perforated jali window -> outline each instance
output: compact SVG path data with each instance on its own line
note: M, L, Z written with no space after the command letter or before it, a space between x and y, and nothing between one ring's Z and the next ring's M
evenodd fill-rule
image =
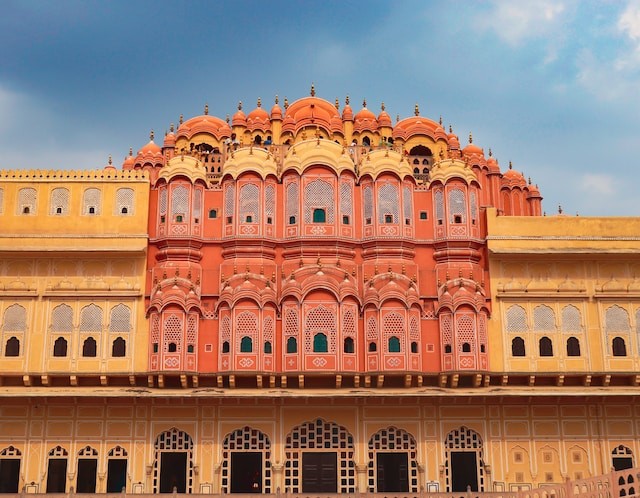
M197 341L198 319L196 314L190 313L187 318L187 323L186 340L188 345L195 346Z
M398 223L399 201L398 186L393 184L385 183L379 188L377 201L378 221L381 224L385 223L385 215L391 215L392 217L393 223Z
M237 351L241 351L241 342L243 337L249 337L254 345L256 344L258 329L258 319L255 313L247 311L243 311L236 316L235 331L234 330L235 343Z
M173 216L180 215L188 217L189 211L189 191L186 187L182 186L177 186L173 188L171 198L171 215Z
M337 471L338 493L355 493L356 481L355 475L354 446L353 436L343 427L331 422L327 422L321 419L317 419L302 424L294 428L286 437L285 454L286 458L284 475L285 479L285 493L300 493L302 489L302 454L307 451L335 451L337 455Z
M115 214L121 215L125 214L128 215L132 215L134 212L134 193L133 189L129 188L121 188L116 191Z
M288 336L297 336L300 328L299 323L299 319L298 310L294 308L287 308L285 315L285 329L284 333Z
M477 351L476 346L475 320L473 315L456 313L456 324L457 346L458 352L463 352L465 343L469 345L471 354Z
M367 320L366 335L367 341L378 341L378 335L377 322L375 317L371 317Z
M162 452L187 452L186 490L187 493L193 493L193 477L194 473L193 456L193 442L191 437L185 432L181 431L176 428L173 428L168 431L161 433L157 438L154 445L155 451L155 455L153 469L153 492L157 494L160 490L160 464Z
M342 216L347 216L351 217L353 210L353 195L352 197L353 186L351 182L343 181L340 184L340 212Z
M289 219L293 217L297 222L299 214L299 190L297 182L292 182L287 185L286 192L286 201L287 223Z
M483 447L482 439L478 433L464 426L460 427L462 428L451 431L447 436L445 440L446 456L445 474L446 486L448 492L452 491L452 485L451 478L452 472L451 451L472 451L476 453L476 464L478 488L477 491L484 492L484 470Z
M265 216L272 219L272 223L275 216L276 194L275 187L272 185L267 185L265 188Z
M389 337L396 337L400 343L401 351L405 352L405 334L404 317L397 312L388 312L383 317L383 327L385 342L385 351L389 353Z
M160 317L157 313L151 314L151 335L152 343L158 344L160 341Z
M222 320L220 330L220 335L221 341L224 341L229 342L231 337L231 322L229 317L225 316Z
M313 213L315 209L324 209L326 214L326 223L334 223L334 214L335 208L334 189L332 184L321 179L317 179L307 184L304 190L304 211L305 223L313 223Z
M578 308L572 305L568 305L563 308L561 313L562 323L562 331L570 333L580 332L582 331L581 320L581 314Z
M455 223L455 216L461 216L461 222L465 222L466 215L465 196L462 190L458 189L451 189L448 194L449 210L449 219L450 223Z
M403 215L406 220L411 220L413 211L412 208L412 197L411 192L412 194L411 188L407 186L403 186Z
M61 304L53 309L52 313L51 330L53 332L68 332L72 331L73 327L73 311L71 307L65 304Z
M94 188L89 188L84 191L83 200L83 215L99 215L101 211L101 190Z
M606 309L605 316L605 331L608 333L629 332L630 328L628 312L624 309L616 305L614 305Z
M470 201L470 205L471 219L473 220L477 220L478 215L477 198L476 191L475 189L471 189L469 193Z
M342 330L343 337L356 337L356 327L355 310L350 307L344 310L344 304L343 307Z
M97 332L102 331L103 311L100 307L94 304L92 304L82 308L80 315L80 332Z
M533 315L533 325L534 331L551 331L555 330L555 314L552 308L548 306L544 305L539 305L534 308Z
M260 191L258 186L254 184L247 184L240 187L239 198L239 210L240 222L245 223L259 223L260 219Z
M392 426L381 430L372 436L368 444L368 453L369 457L368 468L368 484L369 492L373 493L383 491L377 489L377 474L376 457L378 453L406 453L409 466L408 485L408 489L410 493L417 493L419 488L418 479L417 448L415 438L410 434L404 430Z
M5 311L2 326L2 330L6 332L26 332L26 309L20 305L15 304L8 307Z
M524 332L528 330L527 322L527 318L525 309L520 306L516 305L511 305L508 309L506 313L506 326L507 332Z
M335 353L336 349L336 314L335 310L329 309L322 304L307 312L305 324L305 331L304 338L305 350L308 354L313 351L313 340L315 335L319 333L324 334L327 338L327 342L328 352Z
M170 315L165 318L163 328L163 343L165 352L169 352L170 344L175 344L176 349L175 352L180 353L182 350L182 344L183 324L182 317L175 315Z
M487 345L487 334L486 330L487 318L485 312L478 313L478 338L480 345Z
M446 348L447 344L450 348L453 343L453 332L452 315L449 313L441 313L440 316L440 323L441 339Z
M51 215L64 215L68 214L69 206L69 190L65 188L56 188L51 191L50 207L49 211Z
M368 185L363 188L363 201L364 205L363 210L364 214L365 222L372 219L373 215L373 194L371 186Z
M440 190L436 190L434 194L435 214L436 220L444 220L444 209L443 192Z
M420 331L418 318L416 316L412 316L410 320L409 330L410 336L410 340L413 341L419 341L420 337Z
M162 187L159 194L159 211L160 215L166 215L167 211L167 192L166 187Z
M112 308L110 316L109 331L112 332L129 332L131 329L131 311L129 307L123 304L119 304Z
M263 337L264 341L271 342L273 345L274 335L274 322L272 317L268 316L264 320L263 325L264 329L263 330Z
M262 486L261 493L271 494L272 480L271 452L270 440L264 433L250 427L246 426L227 435L223 441L223 459L221 473L221 485L223 494L231 493L231 454L234 452L258 452L262 454Z
M22 454L20 450L11 445L6 448L5 448L0 452L0 456L5 457L18 457Z
M23 188L19 190L18 195L17 214L34 214L36 206L36 202L37 196L36 190L32 188Z

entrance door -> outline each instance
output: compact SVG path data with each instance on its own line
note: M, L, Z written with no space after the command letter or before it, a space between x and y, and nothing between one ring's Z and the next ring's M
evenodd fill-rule
M20 459L0 459L0 493L18 493L19 480Z
M127 459L108 459L107 480L107 492L121 492L123 488L126 488L126 479Z
M61 459L51 458L48 463L47 482L46 493L64 493L65 491L67 475L67 458Z
M337 493L337 452L304 452L302 455L302 493Z
M162 452L160 464L160 482L159 493L172 493L175 486L178 493L186 493L187 452Z
M95 493L96 489L96 483L97 461L96 459L78 459L78 467L76 487L76 492L81 493Z
M409 492L408 466L408 457L407 453L396 453L377 453L377 492Z
M630 457L612 457L612 463L615 471L619 471L629 469L633 467L633 459Z
M231 452L231 493L262 493L262 452Z
M450 454L451 488L451 492L465 492L469 486L472 491L478 491L477 452L460 452L454 451Z

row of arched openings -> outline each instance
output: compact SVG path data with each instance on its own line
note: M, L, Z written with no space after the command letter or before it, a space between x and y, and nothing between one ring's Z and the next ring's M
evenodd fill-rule
M548 337L544 336L539 339L538 344L538 353L540 357L554 357L553 341ZM611 341L611 352L613 356L620 357L627 356L627 350L625 340L621 337L614 337ZM525 341L521 336L517 336L512 339L511 345L512 357L526 357L526 350ZM566 353L567 357L580 357L581 353L580 342L578 338L574 337L569 337L566 341Z

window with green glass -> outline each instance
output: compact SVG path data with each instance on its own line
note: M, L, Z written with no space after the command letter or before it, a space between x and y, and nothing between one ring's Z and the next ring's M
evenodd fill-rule
M318 333L314 335L313 347L313 351L316 352L323 352L323 353L328 351L327 336L322 333Z
M316 208L313 212L313 222L316 223L325 223L326 221L326 212L325 210L320 208Z

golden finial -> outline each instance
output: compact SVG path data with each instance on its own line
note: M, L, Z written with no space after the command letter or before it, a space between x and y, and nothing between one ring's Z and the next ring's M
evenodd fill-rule
M289 106L289 103L287 98L285 96L284 103L284 107L286 110Z
M419 116L419 107L417 103L416 103L414 107L414 114L415 116Z
M449 133L452 134L453 132L452 126L450 123L449 128Z
M230 121L230 117L228 113L226 116L226 122L229 123Z
M513 169L512 162L513 161L509 161L509 168L510 170Z
M396 117L396 122L397 124L400 120L399 114L397 114Z
M334 105L335 105L336 110L339 110L340 105L339 101L340 100L336 97Z
M490 147L488 153L489 157L492 157L492 150Z
M153 141L154 139L154 132L152 129L150 132L150 141Z
M315 87L313 83L312 83L310 91L310 96L315 97Z
M112 165L112 156L113 155L109 154L108 159L108 164L111 165Z
M175 128L174 129L174 125L172 122L170 125L170 132L173 133Z
M381 104L381 111L385 111L385 105L383 101Z
M367 104L366 99L363 99L363 108L366 108L367 106Z
M469 134L469 143L471 144L473 143L473 139L471 131Z
M443 120L441 115L440 114L439 121L440 126L444 125L443 124Z
M257 102L257 107L260 108L261 106L261 99L259 96Z
M209 107L207 102L204 107L204 114L207 115L208 115L209 111Z
M183 119L183 114L180 114L179 119L179 123L180 125L183 124L184 118Z
M348 95L347 95L345 99L345 104L347 107L350 103L350 99Z
M277 105L279 103L279 99L277 93L275 96L275 104Z
M242 101L239 101L238 106L238 110L241 111L242 109Z
M133 151L132 147L130 147L129 152L129 156L132 156L133 155Z
M528 180L528 184L531 185L532 183L531 177L529 177Z
M563 212L562 206L560 205L558 205L558 214L562 214Z

